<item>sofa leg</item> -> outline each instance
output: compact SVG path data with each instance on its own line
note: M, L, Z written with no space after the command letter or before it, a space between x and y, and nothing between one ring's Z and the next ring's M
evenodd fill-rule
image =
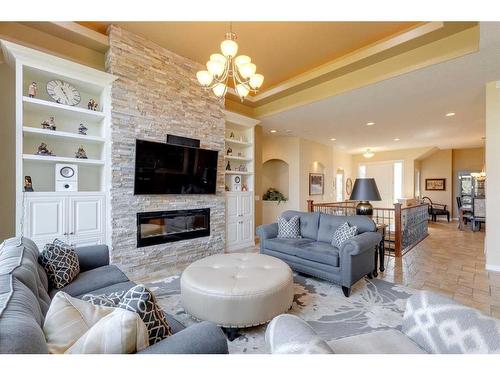
M222 329L229 341L233 341L240 336L240 335L237 328L230 328L222 327Z
M371 272L367 274L368 279L373 279L373 273Z
M342 290L345 296L345 297L349 297L351 292L351 288L349 287L342 286Z

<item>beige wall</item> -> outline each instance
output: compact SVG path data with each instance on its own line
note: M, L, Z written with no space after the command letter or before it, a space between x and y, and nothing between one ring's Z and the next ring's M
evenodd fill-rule
M486 193L487 199L486 214L487 218L486 233L486 269L500 272L500 232L498 229L500 225L500 170L499 166L500 154L500 89L496 87L500 85L500 81L488 83L486 87L486 164L487 180Z
M0 149L0 230L0 242L15 235L15 219L16 211L15 206L16 202L15 185L16 178L15 163L15 99L14 93L15 89L15 77L14 72L6 63L0 64L0 86L2 93L0 101L0 138L1 142Z
M452 206L453 176L452 171L452 152L451 148L446 150L440 150L434 153L430 156L421 160L420 162L421 180L421 195L429 197L434 202L432 203L446 204L451 214ZM446 179L445 191L434 191L426 190L425 179L444 178Z
M335 189L333 191L334 196L334 200L336 200L336 189L343 189L344 199L347 199L346 188L345 190L347 178L351 178L353 182L356 175L353 168L353 156L348 153L338 149L334 146L332 155L333 157L333 169L334 177L338 170L344 170L344 181L343 186L335 186Z
M414 166L414 161L429 152L432 148L426 147L428 148L420 148L397 150L381 152L376 152L373 158L367 159L361 154L357 155L353 155L352 162L352 173L356 178L359 164L367 164L371 162L394 161L403 161L404 176L403 187L403 191L404 197L410 198L414 197L414 181L415 177Z
M262 186L262 161L263 131L262 126L258 125L254 127L254 190L255 188L254 194L256 198L255 203L255 228L262 224L262 194L261 190Z

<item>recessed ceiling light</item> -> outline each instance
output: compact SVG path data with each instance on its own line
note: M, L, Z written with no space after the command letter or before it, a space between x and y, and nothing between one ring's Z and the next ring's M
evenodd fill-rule
M330 138L331 141L336 141L336 138Z
M366 125L368 126L372 126L376 124L373 122L367 122Z
M395 140L396 142L401 140L398 138L394 138L394 142Z
M269 131L272 133L276 133L277 131L278 130L273 130L275 129Z
M446 117L451 117L455 115L455 112L450 112L446 114Z

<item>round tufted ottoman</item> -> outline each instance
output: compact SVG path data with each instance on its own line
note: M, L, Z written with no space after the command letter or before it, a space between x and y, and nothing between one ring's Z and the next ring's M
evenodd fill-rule
M262 324L268 322L274 317L285 312L291 307L293 300L293 281L292 272L289 266L281 260L267 255L243 253L223 254L210 256L193 263L186 268L181 277L181 302L186 312L196 318L202 320L211 321L223 327L232 328L248 327Z

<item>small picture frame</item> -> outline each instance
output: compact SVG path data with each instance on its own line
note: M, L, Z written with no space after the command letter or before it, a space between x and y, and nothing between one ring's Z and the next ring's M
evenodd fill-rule
M309 173L309 195L324 195L324 174L320 173Z
M444 178L434 178L430 179L425 179L425 190L430 191L445 191L446 189L446 179Z

